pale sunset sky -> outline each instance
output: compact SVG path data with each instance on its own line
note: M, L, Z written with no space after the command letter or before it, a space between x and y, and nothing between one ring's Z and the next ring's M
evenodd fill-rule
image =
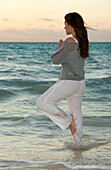
M64 26L64 15L70 12L77 12L82 16L84 20L87 25L88 26L94 29L96 29L96 31L92 30L88 30L88 35L90 43L91 42L111 42L111 0L0 0L0 42L9 42L13 41L20 42L56 42L60 39L62 38L63 40L67 37L65 33Z

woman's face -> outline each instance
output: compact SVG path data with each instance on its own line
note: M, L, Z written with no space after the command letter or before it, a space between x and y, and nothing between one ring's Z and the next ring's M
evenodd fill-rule
M65 24L64 28L66 32L67 35L72 34L73 28L69 25L68 24L65 20L64 24Z

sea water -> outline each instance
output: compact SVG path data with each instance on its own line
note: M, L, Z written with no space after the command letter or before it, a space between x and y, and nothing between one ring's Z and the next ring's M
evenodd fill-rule
M111 169L111 43L90 43L89 45L90 57L86 59L85 65L85 69L86 91L83 98L82 110L83 112L83 136L82 138L83 144L81 148L75 148L73 144L73 138L68 127L64 132L53 122L40 111L36 107L36 101L40 95L44 92L56 82L60 76L61 65L53 65L49 56L57 50L57 42L54 43L0 43L0 169L53 169ZM67 100L65 99L56 104L68 114Z

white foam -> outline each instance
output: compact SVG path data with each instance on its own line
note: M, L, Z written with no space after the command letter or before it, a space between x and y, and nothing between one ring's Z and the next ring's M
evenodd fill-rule
M75 164L70 162L56 161L57 160L53 161L36 161L20 160L6 160L0 159L0 168L2 168L2 167L7 168L7 167L9 168L18 167L18 168L22 166L23 165L25 167L24 163L25 165L26 163L26 166L34 165L34 167L40 167L38 166L42 167L42 165L45 169L45 164L47 167L48 163L50 166L51 164L56 166L57 165L64 165L66 168L79 170L79 169L83 170L81 169L92 170L90 169L94 170L92 169L97 170L97 169L100 170L111 170L111 166L106 166L102 165L104 166L98 165L75 165ZM4 164L2 163L5 163L5 167L4 167Z

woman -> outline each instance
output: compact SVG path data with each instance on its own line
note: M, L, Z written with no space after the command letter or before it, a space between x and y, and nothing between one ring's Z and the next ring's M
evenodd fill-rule
M72 135L74 139L74 144L77 145L81 145L82 143L82 113L81 108L82 102L82 98L84 94L85 90L84 69L84 63L86 58L89 57L89 46L86 27L84 26L84 22L82 18L78 13L74 12L65 15L65 25L64 29L65 29L67 35L72 34L72 37L67 38L63 43L63 39L59 40L58 45L57 52L51 55L51 60L53 64L61 64L61 74L59 80L51 87L44 93L39 97L36 103L37 107L40 109L52 120L63 130L64 130L69 126ZM67 98L69 111L69 114L67 114L62 110L58 107L57 108L56 103L65 98Z

